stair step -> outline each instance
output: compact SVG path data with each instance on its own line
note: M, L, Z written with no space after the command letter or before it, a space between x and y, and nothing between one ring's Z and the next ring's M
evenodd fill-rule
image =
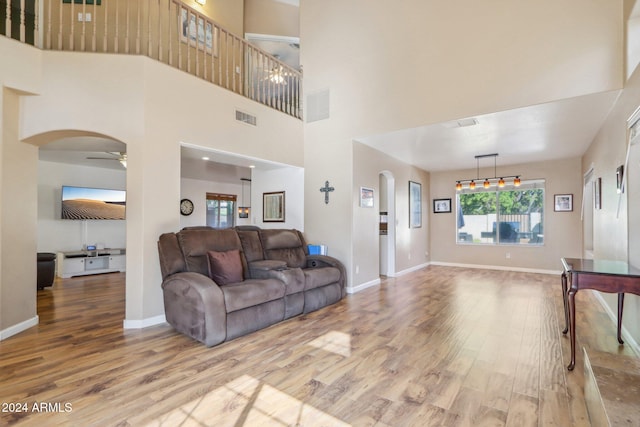
M585 397L592 426L637 426L640 419L640 358L624 355L613 356L609 353L604 353L592 350L583 349L584 354L585 384Z

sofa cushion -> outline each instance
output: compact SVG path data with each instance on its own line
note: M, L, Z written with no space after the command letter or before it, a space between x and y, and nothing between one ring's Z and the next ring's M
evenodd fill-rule
M306 256L302 242L296 230L267 229L259 231L266 259L275 260L280 260L286 262L288 267L293 268L304 268L306 265Z
M239 250L236 249L232 250L220 252L218 251L211 251L207 252L209 263L209 277L219 285L225 285L242 281L243 279L243 269Z
M283 298L285 294L285 287L283 283L276 279L249 279L244 281L227 285L221 287L225 300L226 312L229 313L271 301Z
M333 283L340 281L340 269L333 267L321 267L319 268L315 268L303 269L305 277L305 290L313 289Z
M200 227L199 229L191 228L184 229L176 234L183 254L186 266L186 271L197 272L208 276L209 270L208 251L217 251L222 252L235 249L242 250L241 244L237 234L234 229L216 229ZM246 262L243 254L242 256L243 267L246 267Z

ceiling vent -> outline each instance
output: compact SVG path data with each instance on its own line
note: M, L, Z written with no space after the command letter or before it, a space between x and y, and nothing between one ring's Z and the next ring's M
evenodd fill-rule
M236 120L253 126L257 126L257 117L239 110L235 110L236 116Z
M455 128L474 126L478 124L479 123L477 119L475 118L467 118L465 119L455 120L447 122L444 122L442 125L445 127L450 129Z

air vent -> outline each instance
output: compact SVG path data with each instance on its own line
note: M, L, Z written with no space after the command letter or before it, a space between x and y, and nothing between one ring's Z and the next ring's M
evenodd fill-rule
M242 111L236 110L236 120L253 126L257 126L257 117Z
M309 94L307 97L306 121L309 123L321 120L328 119L330 115L330 93L328 89Z

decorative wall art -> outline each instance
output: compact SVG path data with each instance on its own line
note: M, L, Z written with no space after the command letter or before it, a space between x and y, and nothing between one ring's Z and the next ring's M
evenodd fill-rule
M281 192L275 192L263 193L263 222L285 222L285 191Z
M375 207L374 206L374 191L372 188L360 187L360 207L371 208Z
M190 46L196 46L197 39L197 48L204 51L206 49L206 53L213 54L216 58L218 55L217 43L218 33L217 28L214 28L211 22L205 21L204 17L195 14L187 9L182 9L179 24L182 29L181 34L181 42L186 43L189 41Z
M409 181L409 228L418 228L422 226L422 207L421 188L421 184L413 181Z
M554 211L559 212L568 212L573 211L573 194L555 194L554 197Z
M452 199L449 198L445 199L434 199L433 202L433 212L436 213L449 213L452 211L451 208L451 200Z

